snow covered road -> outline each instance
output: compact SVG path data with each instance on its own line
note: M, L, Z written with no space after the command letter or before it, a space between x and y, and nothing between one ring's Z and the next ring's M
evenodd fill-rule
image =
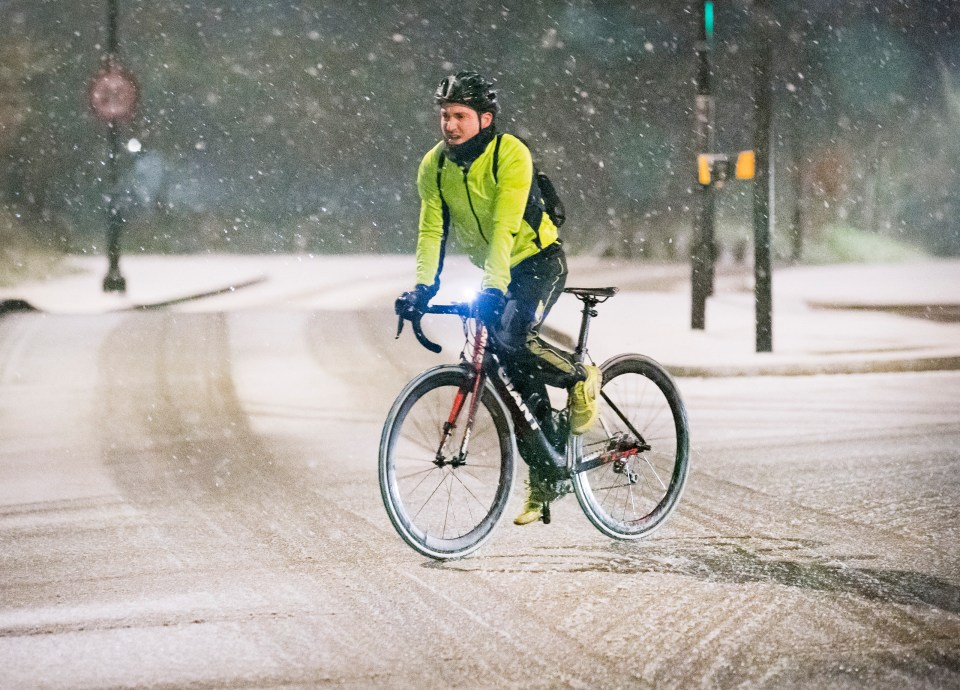
M441 564L418 557L394 534L378 497L376 455L381 422L396 392L416 371L444 360L419 349L411 338L394 341L389 311L252 310L222 313L151 311L82 316L9 314L0 325L0 688L440 687L946 687L960 683L960 415L960 372L680 380L694 428L690 489L669 525L643 544L608 541L588 524L571 496L555 507L553 524L516 528L506 521L482 551L467 560ZM441 336L455 345L456 329Z

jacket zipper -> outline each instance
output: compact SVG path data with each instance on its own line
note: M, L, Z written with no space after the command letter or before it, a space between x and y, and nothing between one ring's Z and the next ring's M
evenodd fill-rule
M473 205L468 183L468 175L469 167L463 169L463 179L469 205L474 218L476 222L478 231L483 240L489 245L489 241L483 232L479 218L476 213Z

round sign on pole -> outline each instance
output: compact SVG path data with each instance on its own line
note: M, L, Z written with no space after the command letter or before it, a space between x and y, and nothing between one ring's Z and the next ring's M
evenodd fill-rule
M111 60L95 74L89 84L88 95L89 107L96 118L109 123L131 121L136 111L139 98L139 87L131 72Z

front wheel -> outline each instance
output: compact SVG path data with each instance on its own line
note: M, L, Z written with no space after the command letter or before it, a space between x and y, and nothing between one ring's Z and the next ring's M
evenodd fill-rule
M636 539L646 536L662 525L679 501L688 472L689 436L686 412L678 391L671 377L658 363L642 355L629 354L616 357L601 365L603 380L599 405L599 421L583 436L572 436L569 445L573 459L573 485L582 509L590 521L604 534L619 539Z
M381 439L379 461L379 483L384 504L392 523L405 542L421 554L438 559L460 558L476 550L491 534L504 512L513 481L515 461L509 422L500 401L488 383L482 390L471 429L466 429L474 379L465 369L454 366L442 366L425 372L409 383L398 397L387 417ZM462 442L465 433L469 434L466 454Z

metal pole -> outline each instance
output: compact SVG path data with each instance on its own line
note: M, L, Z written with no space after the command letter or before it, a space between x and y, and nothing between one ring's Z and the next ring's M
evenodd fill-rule
M712 292L712 264L714 225L714 210L713 183L708 184L696 184L694 225L691 252L691 274L692 294L691 329L705 329L705 315L706 299ZM713 2L704 0L701 7L699 40L696 45L698 59L694 141L696 154L713 153L714 139L714 99L711 89L710 42L708 31L708 21L712 25Z
M117 11L116 0L108 0L108 5L107 45L107 54L112 58L117 51L118 44L117 41Z
M116 122L110 122L108 131L109 155L107 163L108 199L108 228L107 237L109 268L103 282L103 292L126 292L126 282L120 271L119 265L120 253L120 238L122 226L122 220L115 205L115 198L118 191L119 179L117 167L120 150L120 144ZM107 47L107 56L108 64L113 64L117 50L117 11L116 0L108 0Z
M108 272L103 281L103 291L108 292L126 292L126 282L120 271L119 265L120 253L120 238L122 227L122 219L115 205L115 198L119 183L117 168L117 159L119 155L119 138L115 123L110 123L108 132L110 153L108 160L107 178L108 182L108 230L107 234L109 267Z
M754 75L755 113L754 148L756 152L756 172L754 180L754 250L756 345L756 352L772 352L772 293L771 238L774 216L774 170L772 152L772 91L770 79L771 44L770 30L771 14L769 0L755 0L754 38L756 42Z

